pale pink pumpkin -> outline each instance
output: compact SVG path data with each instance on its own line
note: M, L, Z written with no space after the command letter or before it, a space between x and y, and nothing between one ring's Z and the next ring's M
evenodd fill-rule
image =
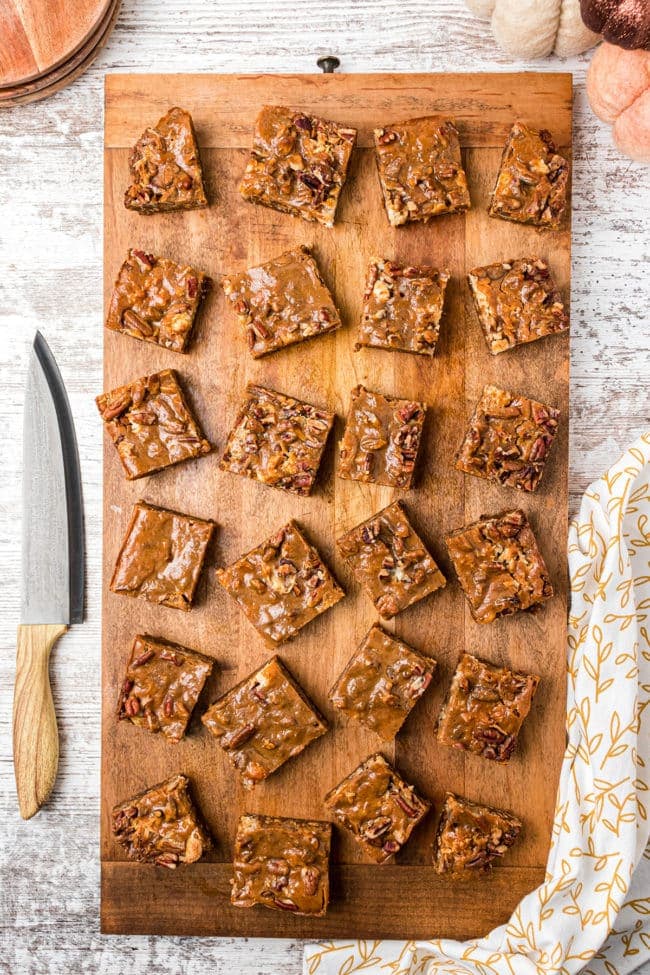
M604 121L612 123L614 140L621 152L635 160L650 162L650 52L643 50L626 50L605 42L595 52L590 66L587 79L587 92L591 106L595 114Z

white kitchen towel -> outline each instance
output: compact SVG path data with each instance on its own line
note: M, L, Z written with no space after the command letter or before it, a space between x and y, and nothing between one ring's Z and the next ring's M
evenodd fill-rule
M304 975L532 975L621 975L650 970L650 856L648 816L650 801L650 438L647 432L585 493L578 518L570 526L568 555L571 581L571 602L567 642L567 746L562 767L545 882L522 900L508 922L481 939L464 943L443 939L422 942L364 941L329 942L307 945L304 958Z

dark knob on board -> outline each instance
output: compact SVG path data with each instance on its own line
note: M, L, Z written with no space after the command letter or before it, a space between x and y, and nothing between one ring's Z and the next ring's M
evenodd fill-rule
M335 69L340 66L340 61L338 57L329 55L318 58L317 63L318 67L321 68L324 73L334 73Z

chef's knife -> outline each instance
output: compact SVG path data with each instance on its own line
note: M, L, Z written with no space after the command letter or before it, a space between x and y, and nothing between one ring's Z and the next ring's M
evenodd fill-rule
M82 623L84 600L84 537L81 483L77 445L68 398L55 360L43 336L37 331L30 355L27 379L23 426L23 495L21 623L18 629L16 678L14 694L13 723L14 766L20 813L26 819L32 817L49 797L56 777L59 753L58 733L49 678L49 657L54 643L67 630L69 623Z

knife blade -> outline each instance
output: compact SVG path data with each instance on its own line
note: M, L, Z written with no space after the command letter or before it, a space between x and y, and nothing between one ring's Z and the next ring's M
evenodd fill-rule
M49 660L52 647L70 623L83 622L84 564L83 511L78 453L71 412L64 385L54 358L43 336L37 331L30 355L27 377L23 433L23 495L21 621L18 631L16 678L14 697L14 765L20 810L24 819L32 817L51 794L58 765L58 734L49 678Z

